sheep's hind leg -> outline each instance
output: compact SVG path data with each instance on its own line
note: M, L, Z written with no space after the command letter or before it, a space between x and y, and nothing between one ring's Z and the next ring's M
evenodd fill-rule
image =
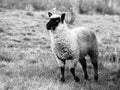
M91 51L90 53L89 51L89 57L90 55L92 66L93 64L94 72L94 78L97 82L98 80L98 60L97 62L98 57L98 53L96 52Z
M89 76L88 78L87 70L86 67L87 69L86 59L84 58L82 59L79 60L79 61L81 64L84 72L84 76L85 80L88 80Z
M75 62L74 66L71 67L70 70L74 78L75 82L79 82L80 81L78 77L78 76L75 75L75 70L76 64Z

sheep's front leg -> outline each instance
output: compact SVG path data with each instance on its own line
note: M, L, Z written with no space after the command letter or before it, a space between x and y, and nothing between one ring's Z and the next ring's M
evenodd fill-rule
M65 82L64 72L65 70L65 60L61 60L55 53L53 53L55 57L55 59L60 69L61 73L61 77L60 81L63 82Z
M80 81L79 78L75 73L75 68L77 64L77 61L73 61L72 63L71 61L71 66L70 70L74 78L75 82L79 82Z
M61 74L62 75L60 80L61 82L65 82L64 72L65 70L65 60L62 60L55 54L53 49L52 48L52 52L55 58L56 62L60 68Z
M78 76L75 75L75 67L72 67L70 70L74 78L75 82L79 82L80 81L78 77Z
M60 66L61 73L61 77L60 81L63 82L65 82L65 78L64 74L65 70L65 61L60 61L64 64Z

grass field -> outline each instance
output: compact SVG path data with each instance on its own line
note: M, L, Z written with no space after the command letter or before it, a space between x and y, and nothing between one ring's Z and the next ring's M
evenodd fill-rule
M72 26L72 27L79 26L86 26L90 28L94 31L96 35L98 40L99 56L99 80L98 82L94 82L93 77L93 68L89 60L89 58L87 58L88 65L88 69L89 77L92 79L89 81L85 81L83 77L83 72L80 65L78 64L76 72L80 79L80 83L75 83L72 76L69 72L68 68L66 67L65 77L67 81L63 84L59 82L60 76L59 68L58 67L52 54L51 55L50 42L49 34L47 31L45 26L48 20L47 14L48 13L44 11L40 12L36 11L27 12L29 11L15 10L1 10L0 13L0 90L120 90L120 64L119 66L120 58L120 16L114 15L115 16L103 15L79 15L77 14L75 21Z

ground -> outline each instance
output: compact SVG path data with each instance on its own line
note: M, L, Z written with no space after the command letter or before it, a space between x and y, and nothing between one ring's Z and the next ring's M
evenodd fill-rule
M97 82L96 83L93 79L93 68L90 62L89 58L87 58L88 66L88 70L89 76L91 80L89 81L85 81L83 77L83 72L80 65L78 64L76 72L80 79L80 83L76 83L73 78L67 67L66 66L65 79L66 79L65 83L63 83L59 82L60 76L59 67L58 69L57 63L56 63L50 48L50 39L48 31L46 29L46 24L48 20L47 13L47 12L36 12L17 10L1 10L0 13L0 90L120 90L120 69L119 65L120 57L120 16L114 15L115 16L103 15L77 15L76 19L72 27L80 26L84 26L88 27L95 32L96 36L97 36L99 52L99 81Z

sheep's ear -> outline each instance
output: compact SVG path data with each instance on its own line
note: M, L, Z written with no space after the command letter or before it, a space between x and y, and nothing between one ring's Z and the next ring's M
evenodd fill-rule
M50 12L48 12L48 16L51 17L52 15L52 13Z
M65 14L64 12L61 16L61 22L63 23L65 18Z

